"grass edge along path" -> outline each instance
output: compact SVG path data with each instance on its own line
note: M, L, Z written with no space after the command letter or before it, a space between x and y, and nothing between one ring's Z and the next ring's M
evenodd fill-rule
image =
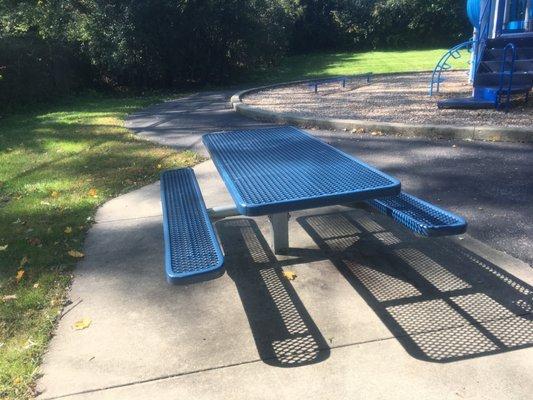
M50 106L48 110L30 111L0 119L0 399L28 399L35 395L34 385L39 373L39 365L62 309L68 303L67 292L76 262L83 258L83 242L98 207L109 199L156 181L163 169L195 165L201 159L190 151L180 152L137 138L122 125L127 114L155 102L162 101L162 97L114 97L99 95L86 95L69 99L67 104ZM76 328L82 328L91 321L84 321Z

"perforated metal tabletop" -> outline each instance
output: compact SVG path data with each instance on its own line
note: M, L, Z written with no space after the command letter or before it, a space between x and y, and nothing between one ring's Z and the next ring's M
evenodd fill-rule
M396 195L400 192L400 182L355 158L294 127L276 127L272 128L211 133L203 136L203 141L217 169L236 204L238 210L242 215L254 216L272 214Z

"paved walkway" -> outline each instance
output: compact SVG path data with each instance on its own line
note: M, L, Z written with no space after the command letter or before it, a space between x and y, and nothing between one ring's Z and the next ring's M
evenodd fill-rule
M38 386L42 399L291 399L305 397L311 399L419 399L524 399L533 391L533 270L527 264L489 247L466 235L461 239L419 239L389 221L386 217L347 207L332 207L290 214L290 254L274 257L267 242L271 231L266 218L232 218L216 223L226 257L226 274L215 280L187 286L168 286L163 274L163 244L158 182L107 202L98 212L85 244L86 257L78 266L70 295L72 303L65 311L43 363L43 375ZM211 161L194 167L208 207L231 201ZM402 154L386 154L379 144L384 138L370 138L356 142L369 149L375 139L374 152L389 171L394 171ZM230 127L256 123L236 118L213 103L204 106L228 117L221 117ZM185 137L193 147L197 145L196 135L163 127L167 138ZM336 144L347 146L346 134L320 133ZM72 323L87 316L93 322L86 330L73 331ZM298 278L289 282L283 275L284 269L294 271ZM167 116L158 127L175 122ZM413 189L424 187L411 178ZM212 130L213 126L204 122L203 129ZM201 119L191 119L191 124L202 123ZM167 104L165 114L175 109ZM453 151L448 143L443 152Z
M345 131L310 131L346 152L352 154L400 179L405 190L460 214L469 221L469 234L493 247L533 265L533 180L530 175L533 170L533 144L454 141L417 138L379 137L354 135ZM130 118L127 125L140 135L154 141L172 146L181 150L188 148L207 156L201 142L201 134L208 132L238 128L250 128L258 126L259 122L241 116L233 112L228 100L235 91L201 93L152 107Z
M425 240L414 237L382 216L355 209L336 207L290 214L290 254L275 258L267 242L271 231L265 218L237 218L220 221L217 227L226 256L226 274L215 280L188 286L170 286L165 281L163 270L163 246L158 183L109 201L99 212L85 244L86 258L77 268L71 294L72 304L61 321L43 364L44 375L39 384L43 399L271 399L413 399L473 398L486 399L525 399L533 390L533 325L532 316L533 270L521 263L472 240ZM208 207L231 201L210 160L195 168ZM83 331L72 331L73 322L85 317L93 319L90 327ZM298 278L289 282L282 274L283 269L295 272Z

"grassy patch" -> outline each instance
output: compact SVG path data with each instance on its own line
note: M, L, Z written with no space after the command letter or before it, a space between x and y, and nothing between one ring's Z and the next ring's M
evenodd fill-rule
M446 51L446 49L434 49L428 50L384 51L375 51L352 53L339 53L313 54L294 56L285 58L279 67L268 70L260 70L250 76L251 80L264 83L281 82L318 77L361 74L369 72L378 73L389 73L432 70L440 58ZM468 68L469 53L464 52L461 58L453 61L452 66L456 68Z
M77 260L71 251L82 251L83 239L90 226L96 208L108 199L156 180L162 169L196 164L198 157L189 151L181 153L137 139L122 126L123 120L128 113L158 100L157 98L112 98L93 95L77 98L62 106L58 105L49 110L8 117L0 120L0 399L22 399L31 397L39 363L55 322L65 301L65 294L71 278L71 271Z

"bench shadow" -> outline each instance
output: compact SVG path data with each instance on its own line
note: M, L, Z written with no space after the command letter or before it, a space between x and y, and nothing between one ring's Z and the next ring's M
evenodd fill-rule
M254 220L245 218L219 220L216 225L225 253L225 268L229 276L235 283L251 328L252 332L261 360L270 365L280 367L296 367L321 362L329 357L330 351L326 341L305 308L291 284L284 276L280 265Z
M418 237L393 224L381 215L369 214L362 210L351 210L334 213L300 217L297 221L353 287L360 294L411 356L424 361L444 363L501 353L533 346L533 288L495 265L447 238L430 239Z

